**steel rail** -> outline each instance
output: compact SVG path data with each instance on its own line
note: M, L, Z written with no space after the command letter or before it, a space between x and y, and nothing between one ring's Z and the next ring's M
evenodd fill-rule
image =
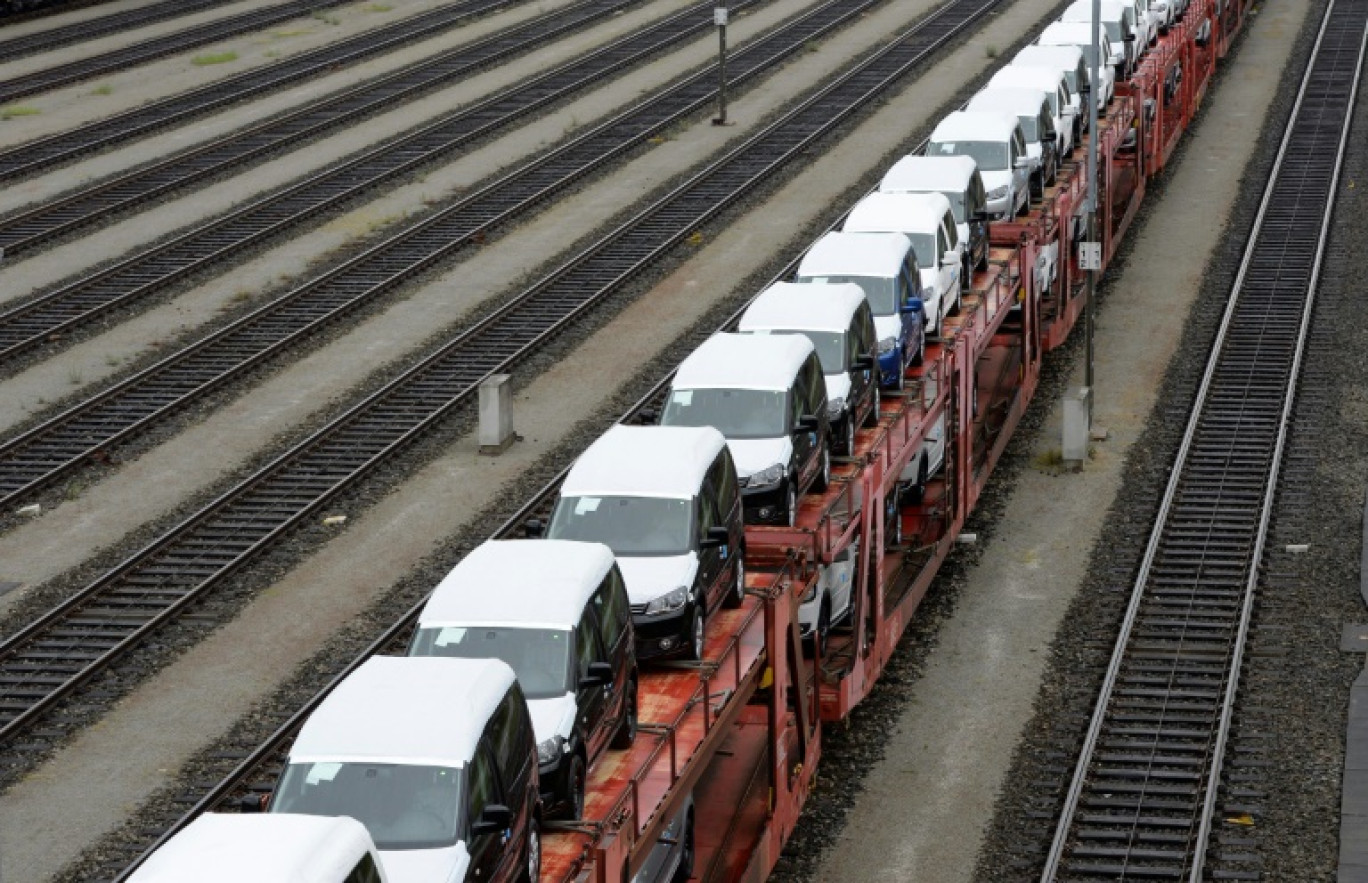
M790 163L997 4L998 0L952 0L888 45L562 266L511 302L461 334L81 592L71 600L0 645L0 744L8 745L45 712L227 576L245 566L276 539L467 403L483 378L514 365L671 251L673 247Z
M251 749L232 771L196 800L174 823L158 833L154 841L143 849L114 879L114 883L122 883L159 847L201 814L226 807L230 800L264 779L269 779L282 764L285 750L311 714L333 689L367 660L376 655L403 653L430 593L416 603L293 713L262 743ZM490 534L489 540L512 539L522 532L528 519L548 512L570 468L566 467L534 493L518 510ZM663 398L675 374L672 368L618 418L617 424L638 421ZM718 326L717 333L734 330L752 301L751 297ZM767 284L774 284L790 277L800 262L800 256L792 259ZM844 214L828 230L835 230L845 218ZM924 140L912 152L925 148Z
M192 27L176 33L143 41L123 48L0 81L0 104L44 91L82 81L103 74L121 70L219 40L340 5L349 0L291 0L278 5L246 12L223 19Z
M402 279L470 245L471 238L533 209L554 194L645 141L666 126L706 105L715 93L712 75L706 70L638 102L635 106L491 183L429 219L420 222L324 276L288 292L228 326L0 446L0 506L32 492L82 464L95 451L126 438L316 331L321 326L388 292ZM525 89L506 92L416 134L431 141L430 150L414 151L409 140L399 146L399 159L411 167L442 146L481 134L535 105L551 101L577 85L595 82L608 70L650 55L671 39L671 26L681 37L711 24L707 16L693 26L681 21L642 33L635 52L624 51L638 38L631 37L534 80ZM733 54L734 85L740 85L879 0L829 0ZM150 272L137 263L123 271L135 284L148 285ZM249 232L260 232L258 213L247 210L237 213ZM226 246L213 224L204 236L215 255ZM371 275L370 284L358 284L356 273ZM355 180L343 176L343 183L353 187Z
M10 259L54 237L102 220L164 194L276 154L286 148L414 100L438 88L449 88L458 78L532 50L552 40L601 21L639 3L643 0L581 0L570 5L381 77L353 86L284 114L132 170L61 195L31 208L0 218L0 247ZM667 17L669 22L691 14L687 9ZM0 315L0 324L9 320L12 310Z
M53 28L0 42L0 62L6 62L56 48L90 40L138 27L212 9L217 6L224 5L232 0L161 0L161 2L138 8L109 14L102 17Z
M52 168L65 161L177 123L186 122L220 108L293 85L412 42L439 34L486 14L520 5L527 0L457 0L409 18L252 70L56 134L29 141L0 151L0 182Z
M1248 240L1150 536L1041 875L1040 880L1186 878L1193 883L1202 880L1250 620L1311 313L1368 36L1368 0L1330 0Z

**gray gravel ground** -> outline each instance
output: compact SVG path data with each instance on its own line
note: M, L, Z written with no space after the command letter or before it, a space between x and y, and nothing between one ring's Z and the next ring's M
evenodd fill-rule
M272 582L335 531L315 525L294 532L258 564L226 582L186 620L160 632L128 659L97 679L90 689L59 707L27 746L0 760L0 792L50 754L74 732L96 720L110 704L220 624L227 621L258 591ZM307 435L355 401L382 385L420 357L415 356L402 366L390 366L323 415L273 443L246 468L198 495L193 501L48 584L35 589L0 618L0 635L9 632L80 588ZM474 426L468 411L437 430L375 474L363 487L334 501L338 511L356 512L384 494ZM519 378L531 378L552 364L670 272L689 252L683 247L623 291L617 293L523 366ZM765 197L797 171L792 167L701 231L705 241L724 228L729 220L764 203ZM827 222L835 221L838 211L876 183L872 177L851 187L847 198L836 202ZM577 453L623 408L606 411L593 430L578 434ZM322 653L336 670L363 644L343 652L334 644ZM770 272L744 282L738 291L754 291L786 263L777 259ZM840 138L873 111L873 107L849 120L828 138ZM196 406L182 421L207 413L222 399L216 398ZM815 226L810 235L798 238L787 251L795 256L820 229ZM529 485L537 486L566 464L573 451ZM973 27L938 53L938 58L974 35ZM700 325L702 335L713 329L729 310ZM696 338L674 350L676 362L702 338ZM389 625L408 604L390 608L382 624ZM481 539L498 524L490 520L475 531ZM663 369L641 374L644 384L660 378ZM504 498L514 508L526 495L520 492ZM658 188L656 195L670 191L679 181L671 181ZM457 329L447 329L433 340L448 340ZM634 215L641 205L622 211L619 220ZM314 691L327 680L312 679ZM918 133L908 143L909 147L927 133ZM523 289L512 285L504 297ZM372 635L380 630L368 619ZM174 425L158 431L174 432ZM297 702L275 707L297 707Z

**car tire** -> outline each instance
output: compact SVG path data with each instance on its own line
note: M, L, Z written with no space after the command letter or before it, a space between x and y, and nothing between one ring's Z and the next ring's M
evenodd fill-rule
M901 513L898 501L900 494L899 490L896 486L886 505L891 506L891 510L885 515L887 524L885 549L894 549L902 545L903 537L902 530Z
M856 448L856 431L854 417L853 413L848 413L844 423L844 430L842 434L842 452L845 457L853 456Z
M923 501L928 477L928 462L924 453L920 458L916 482L907 486L903 494L903 500L911 504L919 504Z
M881 391L878 384L874 384L871 406L866 418L866 425L872 427L877 425L880 419L881 403Z
M744 558L744 549L740 549L736 555L733 570L733 584L724 599L724 606L731 608L740 607L744 601L745 595L744 585L745 581Z
M584 813L586 779L586 766L583 758L578 752L570 755L569 766L566 772L567 793L566 816L568 820L582 820Z
M704 657L706 638L706 616L704 606L701 602L696 600L694 607L694 613L690 626L690 639L685 652L688 659L695 661L701 661Z
M631 747L637 734L638 724L637 682L634 676L628 683L626 705L623 719L613 737L610 744L613 749L626 749Z
M829 438L826 443L821 446L820 465L811 487L814 492L823 492L829 487L831 474L831 447Z
M783 515L783 524L790 527L795 526L798 507L797 483L796 478L791 476L786 484L785 499L785 509Z
M894 387L893 387L896 391L901 392L906 389L906 364L903 364L899 371Z
M911 360L911 365L915 367L922 365L924 361L926 337L925 330L925 326L923 326L923 332L920 336L917 344L917 348ZM905 389L905 368L903 374L900 379L899 390Z
M541 863L541 852L540 829L538 821L534 818L529 821L528 839L522 871L520 878L521 883L537 883L540 877Z
M831 625L831 618L830 597L823 599L816 626L813 632L813 648L816 655L825 656Z
M671 879L672 883L686 883L693 875L693 869L695 858L695 832L694 815L691 810L686 817L685 832L681 839L682 849L679 863Z

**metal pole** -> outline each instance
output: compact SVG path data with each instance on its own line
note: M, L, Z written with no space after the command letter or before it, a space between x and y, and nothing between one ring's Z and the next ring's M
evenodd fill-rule
M1101 96L1100 83L1100 0L1092 0L1091 25L1091 44L1093 48L1090 61L1089 132L1087 155L1087 236L1089 242L1097 242L1098 194L1098 161L1097 150L1099 131L1098 100ZM1094 383L1094 332L1095 292L1097 269L1088 269L1086 278L1085 301L1085 343L1086 357L1084 386L1092 393ZM1089 426L1091 422L1093 398L1090 394L1088 401Z
M718 116L711 121L715 125L727 125L727 91L726 58L727 51L726 32L729 14L728 7L720 5L714 8L714 22L718 29L719 43L719 57Z

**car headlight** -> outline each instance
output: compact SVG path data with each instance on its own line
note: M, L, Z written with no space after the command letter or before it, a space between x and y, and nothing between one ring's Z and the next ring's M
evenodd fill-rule
M783 464L775 464L749 476L748 488L770 487L777 484L783 479L785 472Z
M1006 197L1008 192L1008 185L1002 185L989 190L986 195L986 198L990 200L998 199Z
M538 743L537 748L538 760L540 764L549 764L557 761L563 753L566 743L565 737L555 736Z
M689 595L688 588L681 586L649 602L645 610L645 615L651 616L674 612L680 609L687 603Z
M827 411L829 419L837 419L844 411L846 407L846 402L844 397L836 397L828 400Z
M878 355L883 356L893 352L896 347L897 343L896 337L888 337L879 340L877 345L878 349Z

